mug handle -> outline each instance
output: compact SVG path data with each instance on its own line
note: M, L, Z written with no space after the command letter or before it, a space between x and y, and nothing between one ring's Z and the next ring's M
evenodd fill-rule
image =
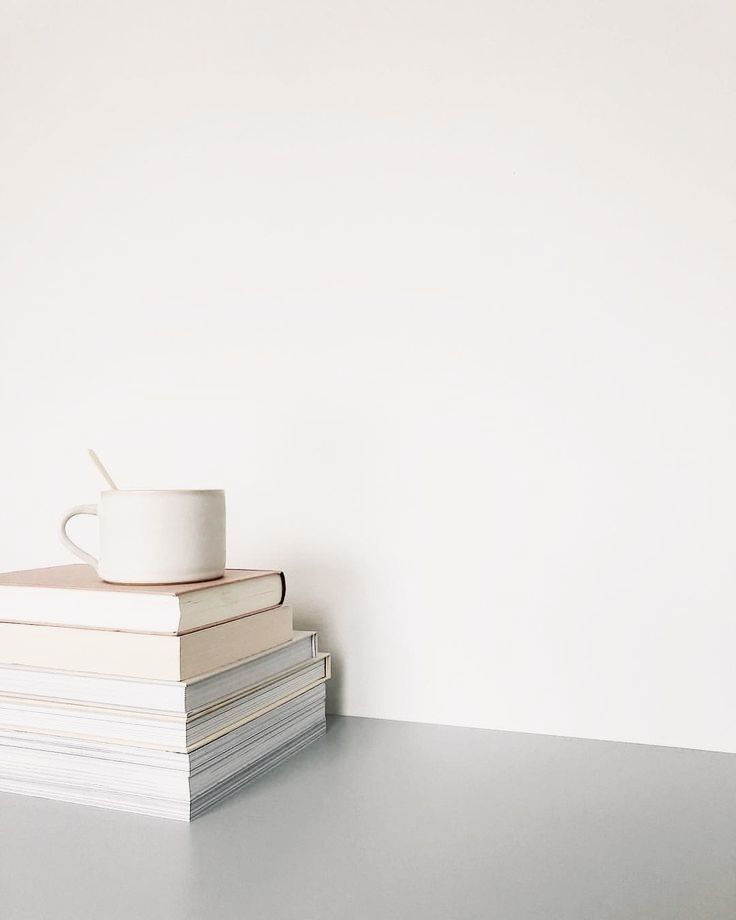
M98 510L97 505L90 504L75 506L67 511L61 521L59 535L61 540L65 547L85 562L96 569L98 565L98 560L75 544L69 537L66 532L66 526L72 517L81 514L98 515Z

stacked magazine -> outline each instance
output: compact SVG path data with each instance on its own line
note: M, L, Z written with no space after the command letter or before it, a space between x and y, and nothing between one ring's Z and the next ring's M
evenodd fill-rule
M0 790L190 821L217 801L306 746L325 731L325 682L330 676L330 657L318 652L316 633L293 631L291 608L285 604L285 581L280 571L228 570L223 578L196 584L149 586L112 585L102 582L88 565L67 565L0 575Z

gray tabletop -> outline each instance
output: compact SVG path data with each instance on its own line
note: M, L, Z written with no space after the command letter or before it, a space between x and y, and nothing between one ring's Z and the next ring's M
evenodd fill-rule
M730 755L352 718L332 718L327 736L274 772L262 778L190 825L11 795L0 795L0 912L4 920L115 918L248 918L316 920L383 920L491 918L498 920L678 920L732 920L736 912L736 759Z

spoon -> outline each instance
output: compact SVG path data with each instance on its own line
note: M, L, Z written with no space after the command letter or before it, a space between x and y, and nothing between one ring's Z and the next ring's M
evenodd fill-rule
M88 453L92 461L112 490L118 490L118 488L107 470L94 450L88 447Z

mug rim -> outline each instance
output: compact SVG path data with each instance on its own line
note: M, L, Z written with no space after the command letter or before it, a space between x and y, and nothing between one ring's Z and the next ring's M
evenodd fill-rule
M170 494L174 493L183 494L212 494L219 493L224 494L225 489L114 489L116 490L108 489L101 492L102 495L118 494Z

